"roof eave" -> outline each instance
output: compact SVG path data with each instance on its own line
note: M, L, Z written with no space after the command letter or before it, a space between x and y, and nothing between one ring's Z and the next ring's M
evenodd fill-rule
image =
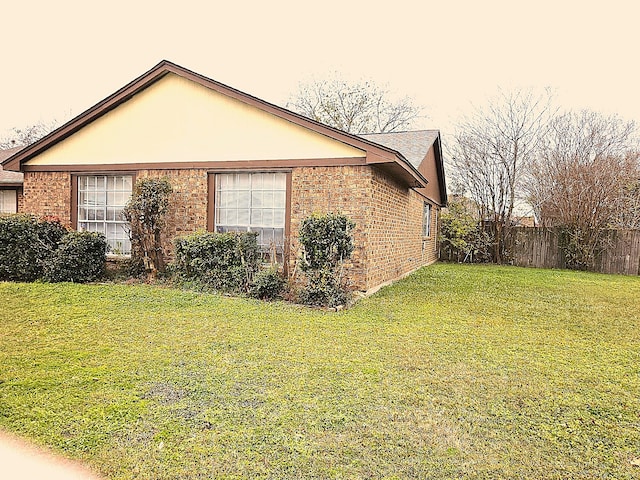
M443 158L441 141L441 137L439 131L436 141L434 142L434 146L436 162L436 168L438 177L439 189L440 196L441 200L440 207L447 207L447 192Z

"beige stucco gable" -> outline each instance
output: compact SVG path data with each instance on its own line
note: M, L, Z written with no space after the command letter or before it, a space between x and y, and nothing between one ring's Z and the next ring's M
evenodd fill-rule
M68 137L27 161L25 165L100 165L149 163L319 159L364 157L366 152L301 126L177 75L169 73L125 102Z

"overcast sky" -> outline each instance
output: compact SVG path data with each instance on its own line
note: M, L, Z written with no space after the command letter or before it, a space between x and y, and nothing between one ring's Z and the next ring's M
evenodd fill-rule
M324 0L313 3L301 1L210 2L187 0L169 2L122 0L100 2L63 0L39 1L20 0L0 6L0 62L0 138L11 128L54 119L61 121L77 115L166 58L215 80L282 106L301 80L337 71L352 79L365 78L388 85L399 94L412 96L430 116L418 126L450 132L460 116L501 88L527 87L555 89L558 102L566 108L589 108L640 122L639 37L640 2L612 0L606 2L549 0L527 1L374 1Z

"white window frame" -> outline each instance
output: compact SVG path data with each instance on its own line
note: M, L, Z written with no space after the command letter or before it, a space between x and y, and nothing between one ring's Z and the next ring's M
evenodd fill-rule
M215 231L220 233L230 231L258 233L258 244L263 253L272 253L275 248L276 258L283 259L285 244L287 207L286 203L287 189L287 173L280 171L253 171L245 172L215 173L214 219L213 226Z
M131 244L129 234L129 226L123 215L123 209L132 194L134 177L130 174L92 174L92 175L77 175L77 229L82 230L99 232L104 234L107 240L109 254L127 255L131 254Z

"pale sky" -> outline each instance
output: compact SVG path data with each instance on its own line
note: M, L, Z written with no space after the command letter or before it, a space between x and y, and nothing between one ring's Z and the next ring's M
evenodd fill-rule
M412 96L428 115L418 126L450 133L459 116L497 92L498 87L552 88L560 105L569 108L588 108L640 123L639 38L640 2L612 0L606 2L553 0L529 1L374 1L325 0L314 3L284 0L236 2L182 0L173 2L122 0L99 2L69 0L47 1L22 0L0 5L0 39L2 67L0 77L0 138L11 128L54 119L63 121L77 115L165 59L263 99L283 106L300 81L338 71L353 79L366 78L391 87L398 94Z

